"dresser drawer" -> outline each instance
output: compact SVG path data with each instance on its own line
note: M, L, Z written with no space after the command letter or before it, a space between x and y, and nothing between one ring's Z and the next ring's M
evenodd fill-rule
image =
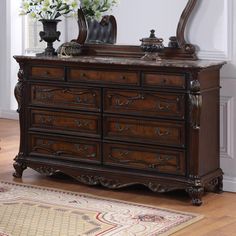
M173 174L180 175L185 175L186 168L185 163L186 163L185 158L185 152L183 151L164 149L158 149L146 148L130 144L124 145L117 144L111 143L104 143L104 160L103 158L104 165L117 166L135 169L138 169L158 172L159 173Z
M104 89L104 111L110 113L131 114L147 116L168 117L184 119L185 113L185 94L167 93L156 92L144 91L118 90L112 89Z
M64 67L49 67L37 66L33 66L32 68L31 66L30 76L32 79L47 80L58 80L63 81L65 77Z
M31 134L29 138L30 139L29 146L29 155L33 156L37 155L38 156L42 156L50 158L54 158L60 160L66 159L70 160L74 160L86 162L91 162L100 163L101 160L100 155L100 143L93 141L89 140L78 139L80 138L73 139L53 137L51 136Z
M183 147L185 146L185 129L184 122L175 122L156 121L144 119L126 118L111 116L104 116L104 138L109 139L124 141L137 142L151 144L149 143L156 144Z
M68 72L68 81L73 81L84 82L88 83L89 82L95 83L93 82L102 83L108 83L130 85L138 85L140 84L139 73L135 72L119 71L103 71L75 69L69 69Z
M68 109L75 109L93 111L100 111L101 103L101 94L99 89L82 87L78 88L73 88L54 86L35 85L31 85L30 93L31 95L30 101L31 105L37 105L51 107L55 107Z
M100 115L89 115L85 114L69 113L54 111L48 111L32 109L30 113L31 115L30 129L33 130L46 131L48 132L61 133L73 135L88 136L93 137L100 138L101 128L101 120Z
M142 77L142 84L145 86L157 87L166 88L185 89L186 88L186 84L185 75L171 74L167 74L149 73L144 73Z

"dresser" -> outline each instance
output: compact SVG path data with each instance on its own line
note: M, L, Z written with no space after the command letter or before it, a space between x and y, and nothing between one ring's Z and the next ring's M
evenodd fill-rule
M15 89L15 95L18 102L18 109L20 121L20 147L14 163L15 172L13 176L20 178L24 170L29 167L41 173L49 176L59 172L66 174L85 184L92 185L101 185L112 189L116 189L131 185L140 184L144 185L155 192L165 192L178 189L182 189L188 192L194 205L201 205L204 191L222 192L222 171L219 164L219 71L223 63L211 61L196 61L164 60L159 62L128 58L93 56L83 56L65 59L50 57L14 56L20 67L18 75L19 79Z

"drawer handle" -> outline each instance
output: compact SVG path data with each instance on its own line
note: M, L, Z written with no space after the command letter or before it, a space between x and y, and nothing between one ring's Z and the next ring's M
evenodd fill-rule
M45 75L43 76L47 76L51 74L50 73L49 71L45 71L43 74Z
M156 128L155 130L155 134L161 137L170 135L170 131L171 130L167 129L163 131L162 132L160 128Z
M80 79L87 80L88 78L86 74L87 73L82 72L80 75Z
M122 126L121 124L117 123L115 123L115 127L116 131L121 132L127 131L131 128L130 127L129 125L124 125Z
M158 105L158 109L162 111L166 110L170 110L169 104L164 105L160 103Z
M90 123L91 122L87 121L75 120L76 125L80 128L83 127L88 127Z
M126 80L126 76L124 75L122 76L121 76L120 80Z
M165 77L162 81L162 85L165 85L167 83L167 79Z

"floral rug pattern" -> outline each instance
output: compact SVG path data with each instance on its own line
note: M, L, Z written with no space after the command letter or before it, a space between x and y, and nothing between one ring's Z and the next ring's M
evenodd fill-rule
M103 198L98 197L81 193L63 191L55 189L37 187L26 185L8 183L0 182L0 236L149 236L168 235L201 219L202 216L190 213L175 211L132 203Z

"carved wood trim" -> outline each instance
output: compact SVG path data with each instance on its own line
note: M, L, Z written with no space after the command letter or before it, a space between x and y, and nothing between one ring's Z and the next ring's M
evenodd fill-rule
M189 44L187 44L185 37L185 29L190 16L197 2L197 0L189 0L185 8L182 13L177 27L177 31L176 36L177 34L177 39L178 43L181 48L184 47L186 51L193 52L195 51L195 47L193 45Z
M72 40L84 45L83 49L83 53L87 55L108 56L124 57L128 57L141 58L144 54L140 47L141 46L127 45L112 45L102 44L98 45L98 44L85 43L87 36L87 31L88 27L83 11L79 8L78 13L79 34L77 39ZM185 37L185 29L189 18L198 0L189 0L186 6L181 15L178 25L176 35L177 41L180 48L165 47L162 53L159 54L162 59L168 59L197 60L197 58L194 45L186 42Z

